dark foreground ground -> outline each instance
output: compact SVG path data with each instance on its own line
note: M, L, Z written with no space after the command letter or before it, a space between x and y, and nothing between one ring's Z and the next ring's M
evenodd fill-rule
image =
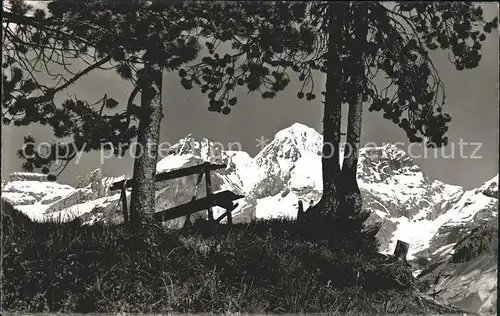
M120 226L81 226L77 223L58 224L54 223L32 223L23 214L2 212L2 289L3 295L2 310L14 312L138 312L149 313L180 312L311 313L315 312L368 314L379 313L394 313L427 314L458 312L419 293L417 282L402 262L394 262L374 252L353 250L353 246L340 241L330 243L318 240L305 233L308 229L293 222L279 221L258 222L247 225L233 225L230 229L226 227L195 229L188 231L167 232L153 227L148 233L132 234Z

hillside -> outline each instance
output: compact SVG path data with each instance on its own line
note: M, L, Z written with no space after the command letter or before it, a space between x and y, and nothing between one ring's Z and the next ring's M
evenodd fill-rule
M498 204L498 181L496 177L475 190L468 190L431 179L416 165L408 154L394 145L388 144L383 147L361 148L358 170L358 178L364 201L364 207L372 212L366 224L382 222L382 228L377 235L382 253L392 253L397 239L410 243L409 259L420 262L435 260L444 253L451 254L462 235L488 222L496 221ZM171 147L170 154L158 162L157 171L166 171L197 164L206 161L227 164L227 168L213 172L212 186L214 191L229 190L244 195L234 213L233 222L245 223L250 221L283 217L294 218L297 213L297 204L300 199L306 206L320 199L322 192L321 169L321 157L322 137L315 130L297 123L276 134L273 140L254 157L239 151L223 151L208 139L196 140L190 134ZM118 206L119 192L110 192L108 186L124 177L111 178L102 176L105 171L98 169L84 178L76 188L48 181L44 176L22 173L14 173L2 188L2 197L13 203L15 207L36 221L55 219L66 222L78 216L85 224L94 224L99 222L120 223L122 219ZM195 191L196 175L157 184L157 211L190 201ZM477 312L496 310L496 303L484 295L477 294L480 303L462 304ZM182 227L184 219L180 218L167 223L168 228ZM414 263L414 274L418 275L427 266ZM205 188L200 186L196 197L205 196ZM497 266L490 264L492 271L497 272ZM487 291L496 291L496 284ZM205 217L204 211L197 216ZM450 298L452 303L459 299ZM216 208L216 213L222 212Z

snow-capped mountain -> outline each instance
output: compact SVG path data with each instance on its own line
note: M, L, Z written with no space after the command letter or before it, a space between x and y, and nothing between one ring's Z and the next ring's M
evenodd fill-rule
M228 190L245 195L234 212L236 221L241 220L287 216L296 217L298 200L302 200L306 206L319 200L322 193L321 155L322 147L322 136L315 130L299 123L295 124L277 133L272 141L253 158L243 151L225 151L208 139L197 140L188 135L169 148L166 156L157 163L157 171L162 172L198 164L207 161L227 164L225 169L214 171L212 182L214 192ZM411 245L409 256L429 248L430 240L442 226L452 225L471 220L477 212L492 208L498 202L495 194L498 190L496 177L476 190L465 191L462 187L442 183L425 175L406 152L394 145L390 144L380 147L361 148L357 174L364 201L364 207L373 212L368 221L381 221L385 223L379 235L383 250L392 251L396 239L407 240ZM126 177L104 178L100 169L96 169L75 187L47 181L46 175L30 173L13 173L2 189L2 196L36 219L45 218L54 213L68 213L69 208L75 213L89 212L91 205L107 206L106 202L117 203L119 191L109 192L109 185ZM157 211L189 201L195 193L197 174L184 178L157 183ZM196 195L200 197L204 195L204 186L200 185ZM75 207L84 208L76 212Z
M430 258L444 251L449 254L457 240L456 230L463 230L496 218L498 205L498 176L476 189L467 191L458 186L450 185L431 179L417 166L406 152L392 144L379 147L361 148L357 174L365 208L372 211L367 223L382 222L382 228L378 234L382 252L393 253L395 242L399 239L410 243L409 258L422 257ZM303 201L305 206L318 201L322 193L322 177L321 166L322 136L315 130L299 123L278 132L272 141L253 158L243 151L224 151L212 141L205 138L197 140L190 135L180 140L168 150L168 155L157 163L157 172L167 171L198 164L207 161L227 164L226 168L212 172L212 191L230 190L246 197L236 202L240 204L233 214L233 222L243 222L259 218L263 219L282 216L295 218L299 199ZM12 202L16 207L36 220L58 219L63 220L80 217L86 222L103 221L114 223L122 221L119 206L119 192L109 192L110 184L124 178L106 178L98 168L76 188L48 181L45 176L27 173L13 173L6 184L2 185L2 197ZM190 201L193 196L205 197L205 188L203 184L196 190L197 174L156 184L156 212ZM169 227L180 227L184 222L184 217L168 222ZM216 215L223 210L215 208ZM198 216L207 216L203 210Z

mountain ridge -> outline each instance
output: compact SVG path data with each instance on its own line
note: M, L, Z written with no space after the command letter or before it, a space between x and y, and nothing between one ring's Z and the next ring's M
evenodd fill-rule
M321 156L323 143L321 134L314 129L300 123L294 123L289 127L277 132L272 141L253 157L243 151L224 151L211 140L204 138L197 140L190 134L180 140L169 148L166 156L157 163L157 172L168 171L207 161L227 164L227 168L213 173L216 184L215 190L232 190L247 196L235 213L237 219L240 213L248 212L242 217L267 218L279 216L295 217L298 199L307 204L318 202L322 192ZM386 144L380 147L360 148L357 176L364 199L364 207L370 209L373 215L381 219L390 218L394 223L401 224L397 219L403 217L411 221L432 221L452 208L466 192L484 190L492 199L498 188L494 178L473 190L466 190L461 187L430 179L412 159L409 154L393 144ZM107 190L111 182L125 177L103 177L101 169L97 168L86 177L86 182L74 188L70 186L46 181L46 176L29 173L13 173L2 189L3 196L15 205L25 209L29 204L51 212L64 210L63 206L51 208L52 204L62 203L58 200L74 195L74 204L116 195ZM267 212L262 209L269 207L275 207L278 202L285 211ZM48 193L41 199L40 190L48 192L45 187L51 188L53 197ZM169 184L158 184L157 189L163 188ZM340 156L342 162L344 151L341 147ZM39 179L44 181L28 182Z
M451 254L460 232L496 219L498 203L498 175L475 189L467 190L459 186L446 184L428 177L406 152L394 144L360 149L357 176L363 199L363 207L371 211L366 225L381 221L382 227L377 235L382 253L392 253L398 238L410 244L409 259L420 257L432 258ZM225 151L211 140L204 138L197 140L191 135L187 135L169 148L166 156L157 163L157 172L163 172L206 162L223 163L228 167L212 172L212 192L229 190L245 196L233 213L233 222L247 222L252 220L282 217L296 218L298 201L302 200L305 206L318 201L322 193L321 153L323 144L321 134L299 122L274 134L274 138L254 157L243 151ZM2 187L2 197L10 201L20 210L35 220L82 218L88 225L98 221L118 223L122 220L119 208L119 192L109 192L109 185L125 177L104 177L102 170L96 169L82 181L81 185L74 187L46 181L43 176L23 173L14 173ZM197 191L195 187L197 175L156 183L156 211L189 202L194 195L198 198L205 196L205 189L202 184ZM168 221L167 226L173 228L182 227L185 218ZM206 212L201 210L195 217L206 218ZM221 214L224 210L214 207L215 216ZM416 275L425 266L414 270ZM342 148L340 154L341 162L344 152Z

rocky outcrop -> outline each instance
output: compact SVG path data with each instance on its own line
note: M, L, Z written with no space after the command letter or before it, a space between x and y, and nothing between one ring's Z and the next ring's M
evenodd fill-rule
M89 188L94 194L93 199L99 198L107 196L109 188L102 173L102 169L98 168L82 179L77 187L78 188Z
M441 299L464 309L484 315L495 315L497 310L496 299L497 294L498 252L498 228L497 224L498 208L498 187L496 178L477 189L468 191L454 208L450 210L454 215L433 237L428 248L418 254L429 259L430 262L417 277L428 286L428 293L435 293ZM478 210L471 212L475 206Z
M435 251L430 263L421 273L418 277L420 281L427 285L427 292L437 296L444 301L469 311L485 315L495 315L497 310L496 298L497 294L498 248L497 229L496 224L491 232L493 238L478 238L470 233L485 228L464 228L461 232L456 234L456 239L461 238L458 243L453 243L439 251ZM489 244L485 247L485 242Z

